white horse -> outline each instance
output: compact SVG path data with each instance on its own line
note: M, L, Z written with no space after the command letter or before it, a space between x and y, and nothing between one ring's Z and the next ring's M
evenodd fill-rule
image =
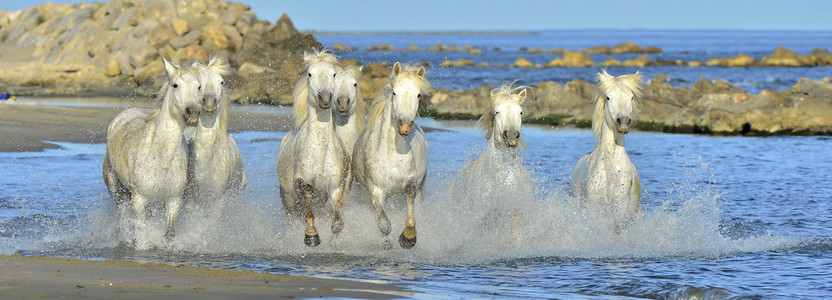
M490 110L481 116L478 123L479 128L485 132L485 137L488 142L486 148L479 157L466 164L461 170L450 186L450 191L453 199L463 204L466 210L471 212L485 223L480 225L487 230L501 228L500 224L510 223L511 238L515 242L517 238L522 203L517 200L535 197L535 188L530 173L523 165L517 151L523 142L520 136L523 110L521 106L526 98L529 87L525 86L514 88L508 83L491 91L491 103Z
M361 72L363 67L348 67L343 69L339 68L336 76L333 95L336 102L334 111L336 131L347 149L348 153L352 156L354 146L359 135L364 129L365 125L365 116L363 95L358 84L363 75Z
M103 177L109 192L118 206L129 205L136 218L135 228L136 236L144 236L147 231L147 214L152 203L160 203L165 206L167 218L165 236L169 240L174 236L174 225L183 201L183 194L187 180L188 152L183 133L184 127L197 125L200 111L198 99L199 95L199 84L198 75L195 70L184 68L164 60L167 79L160 92L162 99L161 109L127 109L115 117L109 126L106 152L103 165ZM136 244L141 248L147 247L145 239L136 238Z
M592 122L592 126L597 143L593 151L580 159L571 177L570 195L580 198L587 208L594 209L610 215L613 219L614 232L618 232L641 213L641 187L636 169L627 155L625 148L625 136L633 125L632 114L634 105L641 98L642 76L638 73L613 77L604 70L596 76L599 88Z
M374 100L366 129L359 138L355 148L354 165L357 179L365 199L369 199L378 212L377 221L380 230L383 235L385 248L390 248L390 242L387 237L391 230L389 221L384 210L384 201L390 196L403 194L407 205L407 213L406 226L399 238L400 247L407 249L412 248L416 242L416 234L414 214L414 200L421 202L424 196L423 192L428 160L428 145L423 131L414 121L416 116L420 97L429 93L430 84L425 77L424 67L414 68L398 63L394 64L390 78L384 92Z
M352 180L351 160L347 150L335 131L331 92L334 84L336 73L337 57L326 50L316 51L312 54L304 54L304 61L308 67L307 74L301 78L295 86L293 94L294 115L296 122L296 128L285 136L280 145L277 160L277 169L281 198L285 211L290 219L301 219L304 207L307 224L304 241L306 245L313 247L321 243L314 223L313 204L319 201L332 201L334 213L331 229L333 236L338 234L344 226L341 216L342 202L348 193Z
M218 217L222 212L227 198L238 196L244 189L247 184L247 179L240 152L234 139L227 134L230 96L222 76L230 74L230 66L224 57L218 55L211 58L207 65L197 62L192 63L192 67L198 71L201 86L199 99L202 111L200 115L198 124L194 130L186 134L189 142L189 159L190 163L189 174L189 182L186 195L190 203L200 203L213 206L213 214Z

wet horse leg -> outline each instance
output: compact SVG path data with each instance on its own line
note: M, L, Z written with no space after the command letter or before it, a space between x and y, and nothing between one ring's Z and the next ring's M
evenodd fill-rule
M314 247L318 246L320 243L320 239L314 223L314 216L312 208L312 201L314 196L314 192L312 186L304 183L302 179L297 179L296 181L297 187L306 201L306 219L307 227L305 231L305 235L304 242L307 246Z
M167 219L166 223L165 238L168 242L172 239L174 235L174 228L176 220L181 208L182 204L182 198L180 197L178 198L172 198L167 202L166 209Z
M393 248L391 247L390 242L387 238L391 230L389 219L388 219L384 210L384 201L386 196L383 190L380 188L371 184L369 189L370 189L372 204L376 208L377 212L377 223L381 233L384 239L384 248L387 249Z
M404 194L406 199L407 205L407 213L406 226L403 231L399 238L399 242L401 247L405 249L409 249L413 247L416 243L416 234L414 212L414 200L417 195L417 191L415 187L411 184L405 188ZM420 198L422 195L421 191L418 191Z

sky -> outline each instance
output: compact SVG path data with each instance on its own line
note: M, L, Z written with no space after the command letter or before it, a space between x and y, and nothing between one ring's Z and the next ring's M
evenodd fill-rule
M665 0L661 1L623 0L482 0L406 0L319 0L307 1L241 0L245 4L250 5L259 18L274 22L284 13L288 14L298 30L337 31L442 31L474 30L478 31L501 30L528 31L560 29L724 29L755 30L832 30L832 22L828 21L832 6L832 1L820 0L791 1L779 0ZM0 10L15 10L45 3L41 0L26 1L12 0L0 0ZM83 1L53 0L52 3L75 3Z

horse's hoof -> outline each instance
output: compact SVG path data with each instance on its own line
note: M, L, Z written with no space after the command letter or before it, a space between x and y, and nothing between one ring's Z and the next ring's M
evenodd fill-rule
M415 246L417 239L415 236L411 239L406 238L404 234L405 233L402 233L399 238L399 242L400 246L404 249L410 249Z
M304 241L307 246L311 247L315 247L319 245L320 245L321 241L320 240L319 235L315 234L317 235L311 236L306 235Z

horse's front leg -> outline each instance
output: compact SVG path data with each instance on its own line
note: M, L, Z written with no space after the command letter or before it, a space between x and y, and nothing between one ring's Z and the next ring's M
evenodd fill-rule
M133 237L133 241L136 247L140 249L144 249L148 248L147 226L148 202L144 197L138 194L133 194L131 198L133 215L135 219Z
M370 197L373 205L377 211L377 224L384 239L384 248L387 249L393 248L392 247L387 237L391 231L391 227L390 222L384 210L384 203L386 195L383 189L371 183L369 185Z
M417 191L416 187L411 183L405 187L404 194L407 205L407 210L406 225L399 239L400 246L405 249L411 249L416 243L416 234L414 212L414 201L418 195L420 203L423 201L423 195L422 191Z
M332 223L331 230L334 235L337 235L342 230L344 225L341 212L342 212L343 200L348 195L353 179L352 170L349 166L349 162L346 163L347 168L345 173L346 175L340 187L333 192L330 197L333 201L333 210L334 210Z
M306 204L306 219L307 227L305 231L305 235L304 242L307 246L314 247L318 246L320 244L320 240L314 221L315 223L312 205L312 201L314 197L314 191L312 186L301 179L296 179L296 183L297 189L305 200Z
M182 204L182 197L175 197L170 199L166 204L166 212L167 216L165 234L165 238L168 242L173 238L174 234L174 228L176 219L179 214Z

